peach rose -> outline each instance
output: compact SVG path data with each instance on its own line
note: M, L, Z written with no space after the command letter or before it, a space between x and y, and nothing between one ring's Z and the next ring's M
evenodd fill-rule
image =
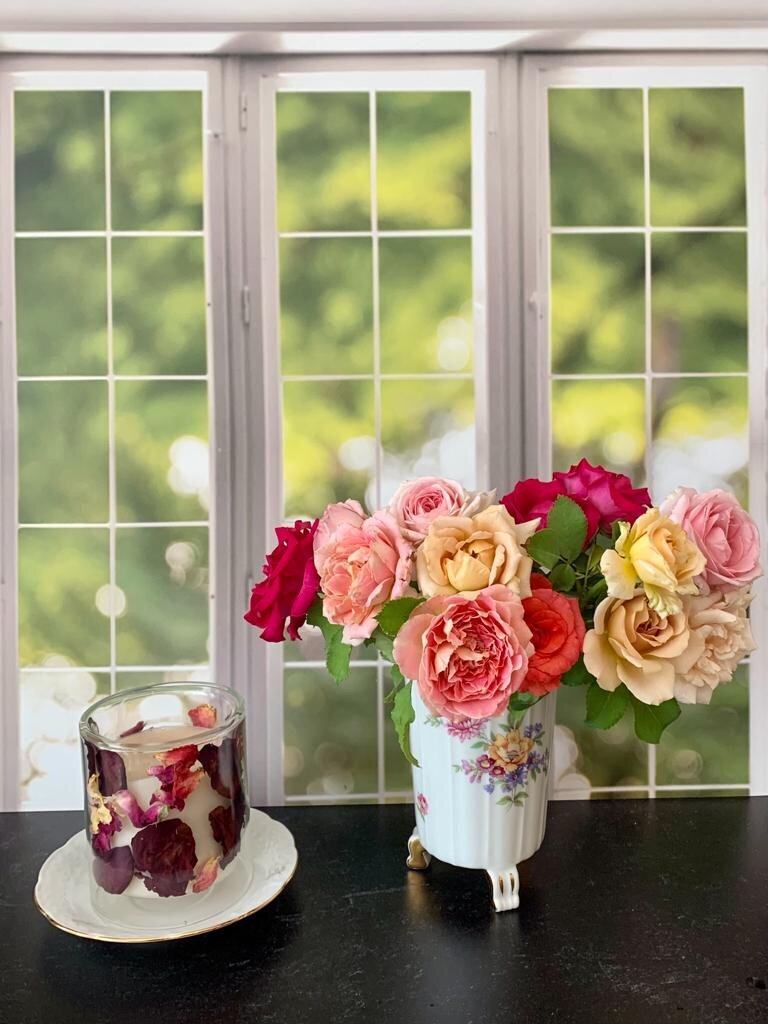
M330 622L343 626L343 641L357 646L372 634L377 624L376 616L386 601L405 595L409 591L412 549L401 535L396 519L384 510L366 518L358 502L348 501L329 506L321 519L315 538L315 565L320 576L320 587L323 594L323 612Z
M403 674L417 683L422 699L432 713L454 719L484 719L501 713L525 678L529 658L533 653L530 630L525 624L521 599L506 586L495 585L469 597L461 595L439 595L417 606L401 629L394 643L394 657Z
M432 522L426 537L416 554L416 571L419 588L427 597L460 593L470 594L497 584L503 584L522 597L530 596L530 576L532 563L523 546L537 528L539 519L518 525L502 505L492 505L472 516L440 517Z
M459 514L468 497L460 484L453 480L432 476L427 476L402 483L391 499L388 509L397 521L405 538L415 545L423 541L432 522L438 517Z
M588 631L584 640L584 664L603 690L615 691L623 682L636 698L645 704L657 705L673 697L675 684L675 660L688 649L690 635L685 614L681 612L663 616L651 606L646 594L639 591L626 601L609 596L600 603L595 611L594 628Z
M708 594L687 598L684 605L690 631L689 647L675 660L676 676L674 695L682 704L709 704L713 691L721 683L730 681L737 666L744 656L756 649L746 612L752 596L746 587L739 590L712 591Z
M733 495L720 489L699 493L691 488L679 487L661 505L661 512L680 525L705 556L706 564L701 577L706 586L722 590L742 587L752 582L762 574L760 562L760 539L757 526Z
M698 593L694 579L704 568L705 558L696 545L689 539L684 530L656 508L652 508L638 518L631 526L625 522L620 523L620 534L614 549L605 550L599 565L608 585L608 596L625 600L632 598L638 584L642 584L650 606L661 616L679 613L682 607L681 595Z

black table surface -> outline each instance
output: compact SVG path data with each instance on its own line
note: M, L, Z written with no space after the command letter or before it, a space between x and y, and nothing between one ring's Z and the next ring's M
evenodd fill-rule
M0 1023L5 1024L187 1024L257 1022L457 1022L461 1024L555 1021L579 1023L768 1022L768 798L563 802L551 804L544 848L521 867L521 908L495 915L485 874L434 862L426 873L409 872L404 865L406 840L414 824L410 806L359 806L270 809L295 834L300 863L293 881L269 907L229 928L177 942L140 946L94 943L57 931L35 909L31 894L43 859L82 825L75 813L0 814Z

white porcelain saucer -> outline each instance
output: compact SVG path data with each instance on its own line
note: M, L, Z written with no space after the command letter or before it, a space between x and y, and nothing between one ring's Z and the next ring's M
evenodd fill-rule
M244 831L240 852L213 887L204 893L177 898L129 898L106 894L91 884L92 855L81 830L48 857L40 871L34 895L37 908L56 927L71 934L100 941L128 943L157 942L192 936L218 929L255 913L274 899L292 879L297 863L297 854L292 835L284 825L260 811L251 810L250 819Z

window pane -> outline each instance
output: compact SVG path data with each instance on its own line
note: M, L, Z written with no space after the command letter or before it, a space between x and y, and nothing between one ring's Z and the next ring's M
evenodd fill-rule
M23 238L16 241L16 312L18 371L21 376L84 375L105 375L107 371L107 314L105 241L98 238Z
M585 380L581 381L553 381L552 386L552 422L553 448L552 469L564 471L584 457L594 464L629 475L638 487L644 479L645 423L645 405L644 384L643 380Z
M443 229L471 227L471 98L469 92L381 92L376 96L378 153L377 172L378 217L380 229Z
M749 750L748 667L739 666L732 682L718 686L715 690L710 705L684 706L682 715L665 731L658 749L657 764L657 780L659 784L678 785L749 783Z
M116 545L116 581L124 597L124 608L117 620L117 663L123 665L156 665L205 663L208 659L209 600L208 553L208 532L206 528L156 528L118 529Z
M20 90L15 92L15 223L17 231L99 230L105 228L105 202L103 93L95 91L84 92L66 91L53 92Z
M28 523L106 522L108 518L108 449L107 384L100 382L20 382L18 388L19 428L19 520Z
M132 91L111 93L111 181L112 227L116 230L201 230L203 225L202 183L202 101L200 92Z
M209 664L156 671L118 671L115 675L115 690L120 690L136 688L164 683L172 683L192 681L201 682L214 682Z
M748 484L748 405L746 378L681 378L677 379L655 379L653 386L653 417L654 440L652 452L652 473L654 494L662 497L681 484L703 491L721 487L733 489L741 502L746 503Z
M108 534L106 529L38 529L19 530L19 625L20 662L22 666L75 664L94 666L109 665L109 619L98 610L99 591L109 584L108 553Z
M714 372L747 371L747 256L746 233L706 233L654 234L652 241L652 280L653 368L655 372Z
M381 384L381 413L383 460L382 500L387 501L402 481L423 475L439 475L455 479L467 487L475 487L475 427L474 382L470 380L393 381L387 380Z
M114 372L127 375L202 374L206 373L206 312L203 239L198 238L115 238L112 243L113 269Z
M342 687L336 685L325 670L287 669L285 673L284 770L286 795L323 795L341 797L357 792L375 792L377 788L377 722L376 715L377 691L375 670L358 668L352 671Z
M671 88L649 90L651 223L661 226L705 226L744 225L746 221L746 186L744 156L744 104L742 88Z
M381 370L386 373L466 372L472 370L472 291L471 238L384 238L379 242Z
M284 658L286 662L299 662L316 661L324 663L326 658L325 645L321 632L317 627L305 625L301 627L301 641L285 641L283 646ZM377 661L378 655L375 648L362 645L352 648L351 661Z
M373 385L371 381L324 381L320 382L286 382L283 389L285 514L289 518L296 516L312 517L320 515L328 503L354 498L364 503L368 483L374 476L376 457Z
M554 373L604 373L641 372L645 366L645 270L644 237L640 234L598 235L554 235L551 240L551 330L552 368Z
M350 373L371 373L373 368L372 252L370 240L365 238L315 239L283 239L280 246L282 372L288 375Z
M634 786L647 784L647 747L635 737L632 717L629 713L615 727L605 732L587 727L584 722L584 690L579 687L561 687L557 694L557 724L555 746L556 789L563 792L584 790L592 786Z
M20 778L22 806L37 808L74 807L81 792L81 751L78 726L81 714L93 701L109 693L109 673L94 673L72 668L64 671L46 671L20 672L20 712L19 716Z
M205 382L185 381L133 382L118 381L115 386L115 404L117 519L123 522L152 522L207 519L209 504L209 467L207 389Z
M282 232L321 230L370 230L370 194L371 180L369 110L369 93L302 93L280 92L277 98L278 226Z
M640 89L561 89L548 90L551 204L551 223L556 226L619 226L644 224L643 135L642 93Z

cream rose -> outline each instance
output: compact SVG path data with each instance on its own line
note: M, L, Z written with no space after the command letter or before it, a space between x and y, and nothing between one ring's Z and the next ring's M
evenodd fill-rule
M747 616L747 609L752 597L747 587L726 592L713 590L709 594L687 598L683 604L690 630L690 645L675 661L677 676L673 695L681 702L688 704L709 704L713 691L721 683L730 681L738 664L755 646Z
M675 688L675 660L687 650L690 636L685 614L681 611L663 617L652 607L645 593L639 591L627 601L608 596L598 606L595 613L594 628L588 631L584 640L584 664L603 690L614 691L623 683L637 699L646 704L657 705L673 697Z
M608 585L608 595L623 600L632 598L639 583L643 586L650 607L663 617L681 612L682 605L681 596L699 593L694 578L702 572L706 563L705 557L681 527L653 507L637 519L631 526L623 521L620 525L620 534L614 549L606 550L601 559L600 567Z
M517 525L502 505L492 505L474 515L443 517L434 520L416 556L417 581L421 592L428 597L458 593L470 594L496 584L504 584L521 597L530 597L530 576L532 563L523 546L538 526L539 519Z

